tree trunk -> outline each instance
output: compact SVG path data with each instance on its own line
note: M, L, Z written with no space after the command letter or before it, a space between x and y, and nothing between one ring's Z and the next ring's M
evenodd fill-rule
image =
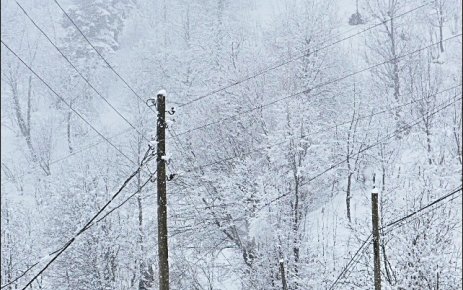
M395 102L398 104L400 103L400 84L399 69L399 65L397 55L396 41L395 36L395 30L393 18L392 17L390 21L391 25L389 36L389 37L391 41L391 52L393 69L392 82L393 80L394 94L393 92ZM397 128L401 127L400 126L401 118L401 111L399 107L397 107L395 112L396 124Z
M349 173L348 176L346 194L346 203L347 217L350 224L351 221L351 209L350 205L351 195L351 191L352 173Z
M279 263L280 265L280 271L282 282L282 290L288 290L286 278L285 274L284 261L283 259L280 259Z
M73 150L71 136L71 120L72 112L70 109L67 113L67 138L69 153L73 153Z

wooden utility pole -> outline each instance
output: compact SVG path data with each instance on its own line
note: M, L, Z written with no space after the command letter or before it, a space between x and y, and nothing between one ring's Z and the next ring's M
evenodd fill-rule
M374 261L374 280L375 290L381 290L381 284L380 261L380 245L379 222L378 199L379 190L375 187L374 187L371 194L372 204L372 221L373 233L372 231L373 239Z
M279 260L280 268L280 272L282 280L282 290L288 290L286 278L285 274L284 261L285 260L281 259Z
M439 272L437 272L437 277L436 286L436 290L439 290Z
M169 290L169 274L168 251L167 213L166 179L165 140L166 119L165 118L165 100L166 94L164 90L160 90L157 95L157 143L157 200L158 208L157 212L158 218L158 245L159 267L159 290Z

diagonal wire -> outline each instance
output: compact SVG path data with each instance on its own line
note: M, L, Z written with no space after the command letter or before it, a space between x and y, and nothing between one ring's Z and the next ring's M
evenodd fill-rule
M257 72L256 73L241 80L228 85L201 96L193 100L183 104L179 105L179 107L182 107L214 94L251 79L287 64L294 61L304 57L311 51L308 48L303 54L297 57L291 58L262 70ZM134 94L139 99L146 104L144 101L128 83L114 68L98 50L91 42L75 22L60 4L57 0L53 0L64 14L86 41L95 51L99 56L105 63L124 83ZM402 17L406 15L424 7L431 3L426 3L396 16L390 18L375 24L356 33L352 35L343 38L332 43L317 49L311 53L315 53L361 34L366 32L377 27L386 23L396 18ZM155 111L152 108L148 106L153 112ZM321 43L324 44L326 41Z
M345 267L336 280L333 284L332 287L338 282L339 282L343 275L344 276L349 276L355 266L355 264L359 262L359 259L355 260L355 256L354 256ZM411 219L405 219L402 218L400 222L393 224L397 226L384 233L384 236L388 234L392 231L396 229L405 225L405 223L406 223L410 222L419 217L415 215L425 209L423 208L414 213L413 215L408 217L409 218L413 216L415 216ZM442 205L434 207L434 208L427 212L421 214L420 216L429 212L435 210L446 204L442 204ZM441 200L439 202L461 190L461 188L456 191L457 192L453 192L448 196L446 196ZM387 225L382 227L381 226L380 230L390 227ZM361 251L361 255L362 254L369 248L365 248ZM459 195L448 201L450 201L462 195ZM371 238L371 233L370 235L368 238ZM434 204L438 202L433 202L433 204ZM426 206L427 209L430 206ZM329 289L333 289L335 288L331 288ZM401 224L399 223L402 222ZM392 226L394 225L389 225Z
M398 227L402 226L406 223L401 223L421 212L441 202L459 192L462 190L461 184L460 187L453 191L443 196L421 208L392 222L391 222L380 228L380 230L388 228L399 224ZM354 255L345 266L333 283L328 289L333 290L336 285L344 276L352 265L352 267L359 261L355 262L354 260L370 239L373 235L371 233L367 238L361 245L357 251ZM431 209L431 211L437 209L438 207ZM363 253L366 248L362 251Z
M205 94L198 97L179 106L180 107L186 106L205 98L215 94L252 79L258 76L265 74L270 71L281 67L292 62L300 59L307 56L311 53L316 53L320 51L328 48L344 41L352 38L375 28L388 22L392 20L406 15L424 7L431 4L429 2L424 4L407 11L403 13L380 22L373 25L353 34L311 51L312 48L308 49L301 55L279 62L268 67L258 71L242 79L224 86ZM324 44L326 41L321 43Z
M71 153L64 156L51 161L48 165L52 165L63 161L73 156L86 151L97 146L102 143L106 141L104 139L99 141L98 141L83 147ZM34 164L31 169L15 178L16 179L22 178L23 177L37 170L36 166ZM111 139L120 136L126 133L131 129L129 128L125 128L127 129L123 130L116 134L106 138ZM12 182L12 180L8 179L7 178L6 182Z
M366 151L389 139L390 139L397 135L403 131L407 130L412 127L417 125L423 121L419 118L413 123L408 125L401 129L397 130L391 134L384 137L377 142L373 144L350 156L351 157L357 155ZM306 183L310 182L336 167L347 161L342 159L342 161L332 166L320 173L309 179ZM434 115L448 107L457 101L462 99L460 98L430 113L429 116ZM349 262L347 267L352 263L354 259L365 245L368 241L371 235L370 235L363 243L354 256ZM260 210L274 202L282 198L288 194L284 194L280 196L261 207L257 210ZM337 282L348 269L346 267L336 281ZM449 88L438 93L450 90L460 86L462 84ZM206 165L194 167L190 170L200 169ZM222 162L232 159L232 157L222 160ZM410 214L407 218L413 215L414 214ZM389 224L386 226L390 226L393 224ZM215 164L219 162L214 162ZM397 223L398 221L394 222Z
M130 85L114 68L98 50L90 41L87 37L75 22L66 11L65 11L57 0L54 0L54 1L67 18L87 42L105 63L116 75L133 93L142 103L146 104L149 109L154 113L156 114L156 113L151 107L147 105L145 101Z
M348 263L340 274L337 278L334 283L329 289L333 289L336 284L347 272L351 266L355 265L359 261L355 261L356 256L361 252L364 252L366 248L363 249L370 239L372 234L370 234ZM371 145L353 155L359 154L374 147L382 142L395 136L401 132L419 124L422 121L419 117L417 122L410 124L401 130L397 130L391 135L387 135L378 142ZM388 224L385 227L391 226L411 217L416 214L416 213L426 209L439 202L456 192L454 192L430 204L416 212L408 215L398 220ZM317 175L311 178L308 182L313 180L324 174L335 167L336 167L345 162L345 159L341 162L336 164L328 169ZM429 116L433 115L441 111L451 105L462 98L460 98L444 106L429 114ZM277 200L288 194L284 194L276 199ZM446 90L454 89L456 87L453 87ZM260 211L263 207L259 208ZM197 168L202 168L200 167L194 167ZM455 86L457 87L461 85Z
M359 254L362 250L370 240L372 236L372 234L370 234L362 243L361 245L356 252L351 258L345 266L341 272L330 287L327 289L331 290L335 288L334 287L338 282L341 278L342 279L346 272L348 271L349 267L354 264L354 266L356 262L354 262L355 259Z
M422 119L418 117L415 122L395 131L391 134L385 136L376 142L368 146L356 153L349 155L350 158L354 156L358 155L382 143L383 142L396 136L402 132L421 123ZM346 162L347 158L331 166L325 170L316 175L312 177L307 181L300 185L306 184L318 178L326 173L331 170ZM259 211L273 203L288 195L290 193L286 193L279 196L265 204L256 210ZM429 114L427 116L432 116L445 109L457 101L462 99L461 98L454 100L450 103L442 107L437 109ZM197 169L202 167L193 167L191 170ZM445 104L448 100L441 104L441 105ZM228 160L232 158L225 159Z
M122 202L121 203L110 210L103 216L96 221L96 223L97 223L104 219L109 215L116 210L120 208L124 205L131 199L135 196L140 193L141 189L146 185L148 181L146 181L140 188L140 189L133 193ZM152 182L156 181L157 179L158 178L154 177L150 179L148 179ZM157 172L157 170L155 170L152 175L153 177Z
M25 15L32 23L42 34L48 41L60 54L73 68L79 75L90 87L109 107L120 117L128 124L142 137L149 142L151 141L145 137L131 122L110 103L108 99L103 96L92 84L82 73L70 60L62 51L50 38L43 30L30 16L22 6L16 1L16 3Z
M114 208L107 212L102 218L98 219L98 218L104 211L117 197L129 183L142 169L149 162L153 155L149 154L152 149L148 149L142 161L138 167L123 183L119 188L112 196L84 226L82 226L80 230L60 248L46 256L45 258L54 255L52 259L22 288L23 290L30 286L59 256L63 254L66 249L70 247L80 235L89 229L94 225L104 219L116 209L120 207ZM7 284L1 286L0 289L2 289L16 282L17 281L41 262L42 258L41 260L35 263L27 269L27 270ZM154 173L142 184L142 186L135 192L138 193L147 185Z
M417 120L412 123L402 127L402 128L397 130L388 136L388 134L376 142L360 150L354 154L350 155L350 157L354 157L392 138L397 136L401 133L408 130L413 127L421 123L422 121L421 117L414 120ZM305 185L321 176L329 171L348 161L346 160L342 160L316 175L310 178L306 181L301 183L301 185ZM462 98L460 97L452 102L426 115L430 117L447 108Z
M436 200L417 210L409 214L391 222L387 224L381 228L380 229L391 227L401 223L402 222L408 219L434 205L448 198L461 191L462 190L462 186L460 184L460 187L449 193L441 197Z
M212 162L196 166L186 170L186 172L190 172L194 170L212 166L218 164L228 161L247 156L253 153L259 152L264 149L268 149L277 146L281 145L287 142L289 140L282 140L282 141L269 145L259 147L246 152L240 154L227 157L213 161ZM390 108L375 112L371 114L360 116L355 120L367 119L375 116L389 112L391 110L401 108L415 103L425 99L429 96L421 98L399 105ZM325 127L313 132L304 136L312 136L350 123L351 120ZM462 84L458 84L435 93L430 96L434 96L446 92L462 86ZM173 135L174 139L179 135Z
M395 130L393 133L384 136L376 142L362 149L355 153L349 155L348 158L354 157L379 145L386 141L395 137L399 134L421 123L422 119L417 117L416 122L404 126L400 129ZM315 175L310 178L304 182L301 182L300 186L305 185L314 180L322 176L328 172L346 162L347 162L347 158L338 162ZM268 202L263 205L256 210L259 211L273 203L289 195L289 193L285 193ZM428 116L432 116L454 104L457 101L463 99L460 97L452 102L428 114Z
M402 221L401 221L402 223L398 223L394 225L392 225L390 229L387 230L389 231L385 231L383 235L385 236L387 235L396 229L403 226L404 224L404 223L408 223L414 220L427 213L428 212L424 212L419 215L413 215L415 216L410 219ZM439 206L434 207L432 210L436 210L441 207L450 202L462 196L463 195L459 194L450 199L445 203L444 203ZM461 192L461 189L460 190Z
M115 149L123 156L132 163L138 166L133 160L124 153L117 147L106 137L97 129L85 118L77 111L73 108L67 100L66 100L58 93L33 69L20 57L16 53L16 52L9 47L3 40L0 40L3 45L27 68L55 95L64 103L81 119L93 130L102 138Z
M309 93L314 90L343 80L364 72L375 68L401 58L412 55L412 54L431 48L431 47L439 44L439 41L437 41L428 45L407 53L393 58L388 59L382 62L369 66L348 74L342 76L316 85L311 88L305 89L301 91L282 97L261 105L243 111L237 114L232 115L216 120L194 128L178 133L177 136L185 135L194 131L203 129L210 126L222 123L222 122L240 117L245 114L268 107L282 101L304 94ZM442 41L445 42L458 37L462 35L461 32L460 34L449 37ZM313 97L320 96L321 93L311 96Z

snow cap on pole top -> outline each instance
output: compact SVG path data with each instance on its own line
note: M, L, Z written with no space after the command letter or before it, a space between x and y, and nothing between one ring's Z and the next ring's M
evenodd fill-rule
M379 189L375 187L373 188L371 193L378 194L379 194Z
M158 95L166 96L166 90L162 89L163 90L159 90L157 94Z

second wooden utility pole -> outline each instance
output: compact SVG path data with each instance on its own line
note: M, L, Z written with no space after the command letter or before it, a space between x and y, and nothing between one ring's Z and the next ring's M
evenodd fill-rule
M282 290L288 290L286 278L285 273L284 263L284 259L280 259L279 261L280 267L280 272L282 280Z
M372 204L372 221L373 233L372 231L373 239L374 261L374 280L375 290L381 290L380 256L380 246L379 223L378 199L379 190L375 187L374 187L371 194Z
M158 208L157 212L158 226L158 245L159 267L159 290L169 290L169 274L168 251L167 213L166 175L166 162L165 137L166 121L165 116L166 110L165 99L166 91L160 90L157 95L157 136L157 202Z

